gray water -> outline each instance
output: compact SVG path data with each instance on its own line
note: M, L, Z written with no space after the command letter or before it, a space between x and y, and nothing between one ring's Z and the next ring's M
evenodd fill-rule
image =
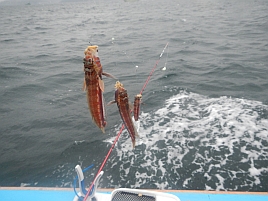
M75 176L74 168L78 163L84 168L94 163L94 168L85 173L89 185L117 135L122 123L116 105L107 107L108 124L104 135L92 122L87 106L85 94L82 90L83 76L83 51L90 43L99 45L99 54L104 70L118 78L125 86L131 100L139 92L167 42L169 46L165 51L143 94L143 101L140 120L137 124L139 135L136 148L132 149L131 141L126 130L122 133L104 169L105 173L99 186L112 188L117 187L170 189L191 189L253 191L268 191L268 33L268 2L264 0L229 1L205 0L194 1L178 0L157 1L143 0L132 2L126 2L119 0L108 1L91 1L50 4L38 4L0 7L0 137L0 186L25 186L70 187ZM113 100L115 79L105 78L105 102Z

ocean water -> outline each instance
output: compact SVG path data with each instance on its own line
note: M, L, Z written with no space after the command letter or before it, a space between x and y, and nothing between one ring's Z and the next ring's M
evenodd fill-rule
M122 133L104 168L104 174L99 187L120 187L170 189L256 191L268 191L268 20L268 2L264 0L227 1L209 0L188 1L184 0L141 0L127 3L122 0L67 2L55 4L38 4L14 6L0 6L0 138L0 186L26 186L71 187L75 174L74 168L78 163L84 168L94 163L94 167L85 174L88 187L110 148L122 124L116 105L106 107L108 124L104 135L92 122L87 106L85 92L82 91L84 49L91 43L99 46L99 54L104 71L112 74L123 83L131 100L139 92L167 42L169 44L162 57L144 92L140 120L137 124L139 135L136 148L132 149L131 141L126 130ZM105 86L104 95L106 102L113 100L115 79L104 78Z

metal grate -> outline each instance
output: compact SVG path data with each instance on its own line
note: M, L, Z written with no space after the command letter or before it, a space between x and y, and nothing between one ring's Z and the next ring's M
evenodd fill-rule
M156 201L156 198L153 196L146 195L139 193L141 194L137 193L133 193L121 191L117 191L119 192L116 192L114 196L113 196L111 201Z

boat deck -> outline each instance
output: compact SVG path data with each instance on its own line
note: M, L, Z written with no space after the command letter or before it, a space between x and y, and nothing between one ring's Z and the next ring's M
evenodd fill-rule
M37 201L35 200L42 201L72 201L75 195L72 188L42 188L34 187L36 188L20 187L0 187L0 200L11 201ZM268 201L268 192L237 192L215 191L198 191L176 190L168 190L166 191L160 191L172 194L180 198L181 201L230 201L234 200L239 201ZM98 193L106 194L110 194L113 189L98 189Z

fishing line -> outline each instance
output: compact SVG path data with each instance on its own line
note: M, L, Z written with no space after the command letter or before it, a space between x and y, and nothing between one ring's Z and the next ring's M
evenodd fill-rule
M146 87L151 77L155 70L158 65L159 62L161 58L164 53L165 49L168 47L168 43L167 43L159 57L160 58L156 61L155 65L147 78L147 79L144 84L140 92L140 94L142 94Z
M108 159L120 136L124 129L125 127L123 122L122 125L111 147L103 161L99 169L97 174L96 175L87 192L87 193L84 198L83 201L87 201L87 199L90 194L91 191L92 193L93 184L94 186L94 181L96 180L97 176L102 170ZM148 77L145 82L140 92L141 95L143 91L144 91L152 75L158 65L159 62L167 47L168 47L168 43L167 43L159 57L154 66Z
M135 68L135 79L137 84L137 71L139 66L132 61L128 55L126 50L120 51L119 46L116 42L114 37L112 37L112 45L114 46L114 50L115 48L117 52L122 53L123 51L123 54L128 58L128 62L129 60ZM114 52L116 51L111 51ZM117 56L116 54L115 56ZM117 66L117 63L116 64Z
M133 62L127 54L127 53L128 52L124 51L125 56L127 57L130 62L131 60L132 66L135 66L135 77L137 83L137 70L139 66L134 64Z
M134 67L135 65L135 74L137 72L137 68L140 66L134 64L133 62L128 55L126 51L126 50L121 51L123 52L123 53L128 59L132 64ZM112 38L112 44L115 45L116 44L117 46L117 48L116 48L118 52L122 52L119 50L118 49L118 43L117 45L115 42L115 38Z
M162 69L164 72L166 69L168 58L168 53L169 47L167 47L166 56L165 64L163 68Z

